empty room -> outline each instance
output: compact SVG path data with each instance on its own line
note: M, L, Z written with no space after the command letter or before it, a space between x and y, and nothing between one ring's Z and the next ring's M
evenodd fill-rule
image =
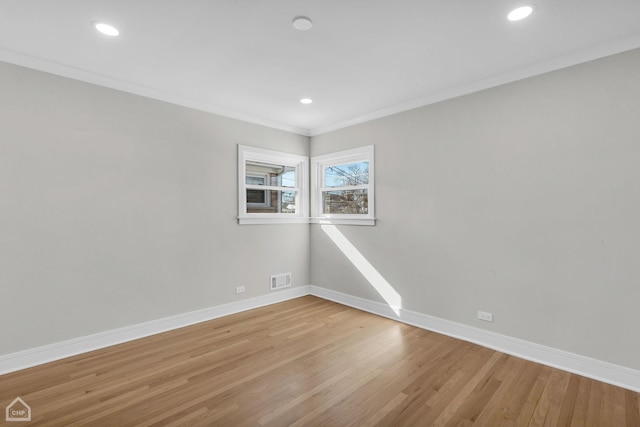
M85 426L640 426L640 2L633 0L438 1L200 0L79 1L5 0L0 7L0 425Z

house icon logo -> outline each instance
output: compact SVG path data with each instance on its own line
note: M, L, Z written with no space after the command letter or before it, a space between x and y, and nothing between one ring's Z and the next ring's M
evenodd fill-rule
M17 396L6 408L6 421L31 421L31 407L21 398Z

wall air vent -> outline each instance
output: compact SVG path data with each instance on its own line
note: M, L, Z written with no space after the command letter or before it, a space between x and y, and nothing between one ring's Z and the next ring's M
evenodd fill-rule
M291 287L291 273L283 273L285 274L272 275L270 281L270 290L276 290L284 288Z

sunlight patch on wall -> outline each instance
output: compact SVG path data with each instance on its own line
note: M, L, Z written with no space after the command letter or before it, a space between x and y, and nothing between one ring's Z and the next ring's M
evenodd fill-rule
M395 313L399 315L400 308L402 307L402 297L393 287L343 234L333 225L321 225L321 228L325 233L360 272L386 302Z

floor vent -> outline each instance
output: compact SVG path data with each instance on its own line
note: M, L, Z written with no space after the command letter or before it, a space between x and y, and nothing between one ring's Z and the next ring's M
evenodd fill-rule
M271 276L270 285L270 290L275 290L284 288L291 287L291 273L284 273L286 274L273 275Z

